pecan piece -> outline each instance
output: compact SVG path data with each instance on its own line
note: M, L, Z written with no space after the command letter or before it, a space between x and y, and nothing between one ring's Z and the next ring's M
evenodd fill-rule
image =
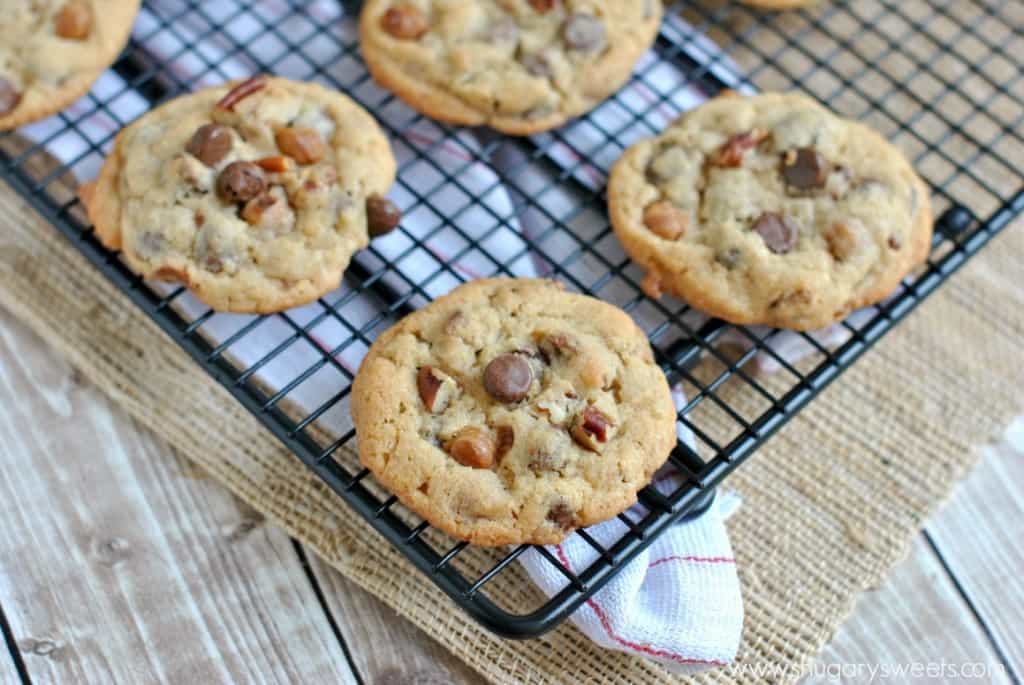
M615 426L611 419L591 405L586 407L582 413L577 416L571 431L573 439L586 449L597 452L601 451L603 444L607 443L613 435Z
M263 75L257 75L240 83L230 90L216 105L217 108L232 111L235 105L240 101L266 87L267 83L267 78Z
M426 409L432 413L438 413L443 412L457 392L458 386L454 379L446 373L429 366L423 366L418 370L416 382L419 395Z
M767 137L767 132L760 129L753 130L734 135L724 144L718 150L709 160L714 167L733 168L741 167L746 153L754 148Z

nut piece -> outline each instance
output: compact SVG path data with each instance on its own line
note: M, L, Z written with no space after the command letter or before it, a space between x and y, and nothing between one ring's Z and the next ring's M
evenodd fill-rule
M409 3L403 3L387 10L382 19L382 27L389 35L402 40L416 40L428 30L427 19L417 7Z
M278 147L282 152L291 157L300 165L314 164L323 158L326 148L325 142L318 132L312 128L300 127L295 128L289 127L278 130L274 137Z
M446 447L447 453L462 465L474 468L489 468L494 464L496 449L495 441L489 433L477 427L469 426L460 430Z
M836 222L825 236L829 251L833 258L837 261L844 261L854 254L858 246L858 232L850 225L846 223Z
M542 359L546 363L550 363L552 359L561 356L568 356L576 354L579 349L577 340L570 334L562 332L549 334L541 333L534 333L534 339L538 343L540 350Z
M77 1L64 4L54 18L55 30L56 35L62 38L76 40L83 40L89 36L93 22L92 11L86 3Z
M186 146L186 151L198 159L208 167L213 167L223 159L231 150L233 146L233 139L229 127L220 124L210 123L199 127L195 132Z
M496 456L499 460L514 446L515 438L515 432L513 426L497 426L497 433Z
M577 523L575 513L565 500L561 500L552 506L547 515L547 520L555 524L563 530L567 531L577 527Z
M768 249L777 254L784 254L789 252L795 247L799 234L799 227L794 219L772 212L764 212L757 220L752 229L760 235Z
M644 225L651 231L660 237L669 240L676 240L684 234L687 228L688 215L677 208L670 201L660 201L647 206L643 216Z
M272 173L283 173L291 170L294 164L293 159L280 155L257 159L256 164L261 168Z
M234 106L243 99L256 92L263 89L267 84L267 78L262 75L257 75L239 84L229 91L216 105L217 108L228 110L233 110Z
M374 194L367 197L366 204L367 221L369 236L376 237L388 233L399 225L402 216L401 211L394 203L378 194Z
M587 406L581 414L577 416L571 431L572 436L576 442L585 448L595 452L600 452L603 444L608 442L614 431L614 425L610 419L593 406Z
M558 4L558 0L529 0L530 6L535 10L542 13L545 13L555 8Z
M20 102L22 96L9 81L0 76L0 116L5 115L14 110Z
M606 31L603 22L593 15L584 13L573 13L566 21L563 31L563 37L568 47L573 50L588 53L598 52L606 46Z
M758 129L734 135L724 144L718 150L709 160L711 165L724 168L734 168L741 167L746 152L756 147L767 135L765 131Z
M782 160L782 174L787 184L792 187L801 190L807 190L823 188L830 172L830 163L813 148L800 148L786 152Z
M489 362L484 372L484 386L488 393L497 400L510 403L520 401L527 396L533 381L533 373L529 363L522 354L514 353L507 353L498 356Z
M261 194L266 189L266 176L264 171L253 162L237 161L230 164L223 170L218 178L216 187L218 196L227 202L234 203L245 202Z
M439 370L429 366L423 366L418 370L416 382L419 395L426 409L432 413L442 413L458 391L458 385L452 377Z
M274 186L247 202L241 212L241 217L252 226L263 229L271 229L278 235L288 232L294 227L295 217L289 205L286 193L281 186Z

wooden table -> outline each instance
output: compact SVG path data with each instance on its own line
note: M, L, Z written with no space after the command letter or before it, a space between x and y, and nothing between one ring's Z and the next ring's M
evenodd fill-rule
M0 683L281 682L427 684L479 682L479 678L401 618L328 567L125 415L25 327L0 309L0 605L6 649L0 648ZM1018 443L987 450L984 461L942 512L932 518L910 555L883 587L868 593L821 657L825 664L983 663L1006 666L1006 673L979 682L1020 682L1024 667L1024 435L1024 422L1017 426ZM810 678L814 683L837 682L821 674Z

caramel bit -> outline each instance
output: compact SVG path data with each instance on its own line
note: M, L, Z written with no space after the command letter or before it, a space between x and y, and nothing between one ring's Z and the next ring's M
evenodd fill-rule
M554 9L558 4L558 0L529 0L530 6L535 10L542 13L548 12Z
M267 84L267 78L262 75L258 75L240 83L229 91L216 105L217 108L225 110L232 111L236 104L247 97L265 88Z
M181 269L165 265L160 267L150 275L151 279L159 281L189 283L188 273Z
M563 530L571 530L577 526L576 514L565 500L561 500L552 506L547 515L547 520L555 524Z
M92 12L89 6L83 2L69 2L61 7L54 19L56 35L62 38L76 40L82 40L88 37L91 31L93 22Z
M644 225L652 232L665 240L676 240L684 235L687 228L688 218L687 214L674 206L670 201L659 201L648 206L644 212L643 219Z
M613 422L599 410L592 406L587 406L581 414L576 418L571 433L576 442L585 448L600 453L603 444L607 443L611 436L614 428Z
M282 152L291 157L300 165L314 164L323 158L326 150L326 144L321 135L315 129L303 127L289 127L278 130L275 136L275 141Z
M840 222L833 225L831 231L826 234L826 240L830 254L837 261L844 261L850 258L856 251L858 244L858 234L850 224Z
M515 432L513 426L500 426L496 428L497 433L496 456L499 460L514 446L515 440Z
M458 386L452 377L439 370L429 366L423 366L418 370L416 382L419 395L426 409L432 413L438 413L443 412L455 394Z
M456 461L465 466L473 468L489 468L494 464L497 447L493 438L489 433L480 428L470 426L461 429L447 445L446 450Z
M409 3L403 3L387 10L382 19L382 24L384 31L396 38L403 40L415 40L427 32L428 26L426 18L417 7Z
M273 173L283 173L289 171L293 168L293 161L288 157L279 155L259 159L255 162L260 168Z
M734 135L711 157L710 162L714 167L733 168L741 167L746 152L754 148L767 137L767 132L759 128L754 130Z

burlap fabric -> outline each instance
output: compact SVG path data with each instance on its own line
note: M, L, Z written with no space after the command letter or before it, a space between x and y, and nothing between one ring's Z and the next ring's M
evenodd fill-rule
M879 584L888 569L901 559L925 519L976 461L977 447L991 439L1024 405L1024 289L1021 282L1024 234L1013 226L789 424L727 481L746 501L729 523L742 581L747 615L738 665L693 678L693 682L792 682L834 632L861 592ZM481 630L361 521L134 306L8 188L0 187L0 305L13 311L131 414L238 495L316 551L333 566L401 613L490 680L501 683L611 682L658 683L681 680L647 661L597 649L569 624L530 643L502 641ZM501 575L494 591L508 606L540 601L536 591L519 569ZM712 435L731 431L725 419L709 411L697 419ZM1014 181L995 169L976 170L996 186ZM769 70L756 79L762 87L789 87ZM482 569L493 556L473 550L465 563ZM835 85L810 79L801 85L824 96ZM753 394L738 392L728 400L741 407L754 401ZM799 31L798 18L779 18L781 31ZM926 139L939 139L927 120L917 122ZM894 121L878 120L874 124L891 135ZM778 376L765 382L781 386L791 381ZM50 192L71 195L56 182ZM962 85L968 91L977 79L967 78ZM808 44L822 38L803 33ZM913 153L913 139L902 142Z

